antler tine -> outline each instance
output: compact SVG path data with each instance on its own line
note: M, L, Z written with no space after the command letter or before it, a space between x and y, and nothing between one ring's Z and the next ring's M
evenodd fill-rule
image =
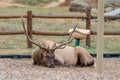
M27 39L34 44L39 47L42 48L41 45L38 44L32 40L31 39L28 34L27 29L26 31L25 24L23 19L23 15L21 15L21 19L23 26L23 28L25 32Z
M78 23L76 23L73 28L73 30L70 34L68 40L64 43L60 45L59 45L54 49L62 49L66 47L66 44L70 44L68 43L72 42L73 38L72 37L73 32L74 32L78 25Z

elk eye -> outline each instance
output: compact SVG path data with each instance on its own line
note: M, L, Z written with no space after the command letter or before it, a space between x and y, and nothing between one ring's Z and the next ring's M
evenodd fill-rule
M44 56L45 58L50 59L52 57L48 56Z
M56 50L54 49L50 50L53 52Z
M55 58L55 56L52 56L52 58Z

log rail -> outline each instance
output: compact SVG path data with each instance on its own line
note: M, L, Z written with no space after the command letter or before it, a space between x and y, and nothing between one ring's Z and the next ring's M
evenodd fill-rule
M31 39L32 39L32 35L34 34L35 35L39 35L54 36L65 36L69 35L69 33L64 31L36 31L32 30L32 18L45 18L60 19L75 19L73 18L82 19L86 19L86 29L87 29L91 30L91 35L96 35L97 33L96 31L92 31L91 29L91 19L97 19L97 16L91 16L90 11L88 11L87 10L86 15L79 16L77 15L38 15L32 14L32 11L27 11L27 14L22 16L24 17L22 18L26 18L27 20L27 27L28 33ZM26 34L24 33L26 32L22 31L18 30L20 31L0 31L0 35L15 35ZM21 18L21 15L0 15L0 19L10 19L17 18ZM105 30L104 35L120 35L120 31L106 31ZM112 19L112 20L116 19L120 19L120 16L106 16L103 18L108 19ZM91 41L90 36L90 34L86 40L86 46L90 47ZM27 44L28 48L32 48L32 42L31 44L28 40Z

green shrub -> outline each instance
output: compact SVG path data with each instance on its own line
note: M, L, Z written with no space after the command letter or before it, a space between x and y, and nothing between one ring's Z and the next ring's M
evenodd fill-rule
M35 5L37 0L13 0L16 2L21 4L34 5Z

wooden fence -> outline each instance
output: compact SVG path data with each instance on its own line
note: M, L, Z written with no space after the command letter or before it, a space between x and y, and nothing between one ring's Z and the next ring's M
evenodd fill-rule
M79 18L84 19L86 19L86 29L91 30L91 35L96 35L97 33L96 31L92 31L91 28L91 19L95 19L98 17L94 16L91 16L91 15L90 11L88 11L86 12L86 16L81 16L71 15L73 16L67 15L38 15L32 14L32 11L27 11L27 14L22 16L27 19L27 27L28 33L30 38L33 39L32 35L34 34L37 35L41 35L56 36L66 36L70 34L68 32L56 31L51 31L53 32L49 31L34 31L32 28L32 18L48 18L59 19L57 18L61 19L65 19L63 18L70 19L75 19L73 18L81 19ZM25 34L25 32L23 31L0 31L0 35L12 35ZM0 15L0 19L6 19L17 18L21 18L21 15ZM104 35L120 35L120 31L114 31L112 32L104 32ZM105 19L120 19L120 16L105 16ZM90 43L91 41L90 36L89 34L86 40L86 46L90 47ZM28 48L32 48L32 43L28 41L27 40L27 44Z

